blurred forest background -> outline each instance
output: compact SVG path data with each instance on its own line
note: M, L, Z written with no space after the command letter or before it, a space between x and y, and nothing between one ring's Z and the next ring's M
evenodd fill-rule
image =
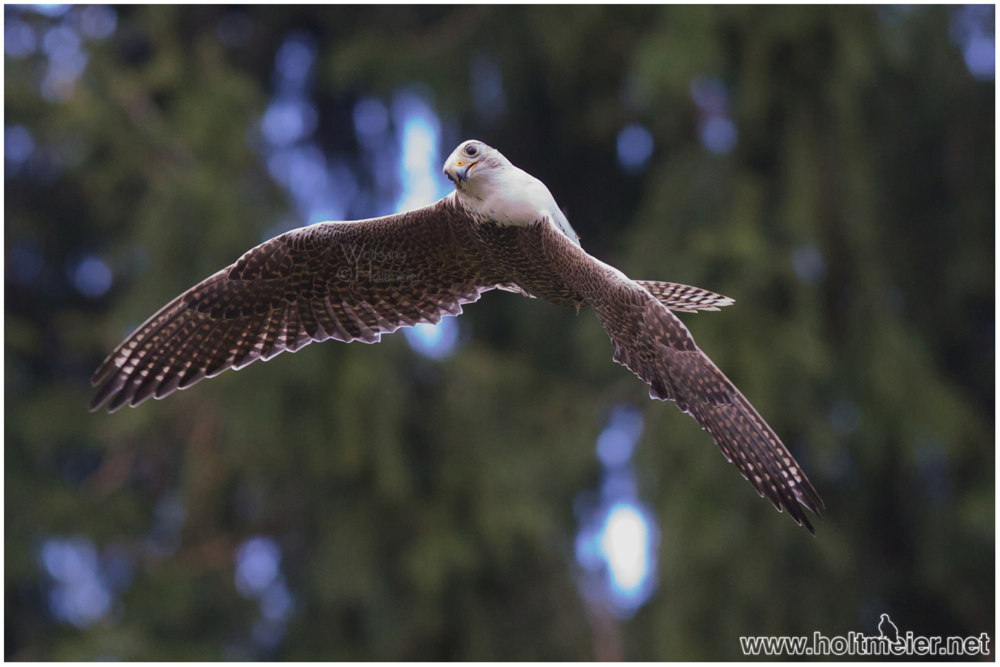
M901 631L932 636L992 634L995 622L994 283L994 7L211 7L5 6L5 652L8 659L740 659L739 636L875 633L880 613L888 613ZM428 203L449 191L439 169L455 144L472 137L484 140L548 184L590 252L637 278L686 281L736 298L724 312L683 316L702 346L753 402L799 458L828 506L814 537L761 500L693 421L670 404L649 401L645 385L611 360L612 347L594 315L493 292L439 327L388 336L377 346L326 343L218 377L167 399L113 414L87 414L90 373L123 336L172 297L279 231L323 220L361 218Z

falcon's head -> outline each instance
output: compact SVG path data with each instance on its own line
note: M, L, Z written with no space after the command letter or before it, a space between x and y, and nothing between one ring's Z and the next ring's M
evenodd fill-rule
M456 189L462 192L466 192L470 189L477 190L479 185L491 180L498 170L510 165L509 161L497 150L478 140L468 140L459 145L449 157L444 166L443 172L455 185Z

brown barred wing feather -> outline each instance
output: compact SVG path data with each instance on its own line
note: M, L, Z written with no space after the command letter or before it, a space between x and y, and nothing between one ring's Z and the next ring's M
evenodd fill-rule
M615 361L625 365L649 385L651 398L671 400L707 430L728 460L732 462L761 495L767 497L779 511L786 511L799 524L814 530L802 507L818 515L824 504L798 464L774 432L735 386L698 347L684 324L641 283L631 280L619 271L590 256L551 225L546 223L542 230L542 245L546 260L593 307L615 346Z
M425 322L436 323L445 315L460 315L464 303L472 302L492 286L479 284L477 259L458 242L453 231L463 223L462 214L447 199L425 208L397 215L350 223L323 223L287 232L250 250L236 262L178 296L128 336L93 374L92 383L99 388L90 406L93 412L106 404L111 412L125 405L135 406L152 397L160 398L231 368L241 368L258 359L269 359L284 351L296 351L311 342L327 340L377 342L383 333Z

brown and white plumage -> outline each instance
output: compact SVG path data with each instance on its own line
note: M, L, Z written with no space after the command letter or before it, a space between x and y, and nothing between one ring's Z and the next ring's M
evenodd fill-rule
M454 206L444 202L403 214L356 222L319 224L287 232L245 253L238 261L188 290L139 327L107 358L91 379L95 385L106 381L90 405L95 410L108 400L111 411L126 405L136 406L150 397L161 398L229 368L240 368L257 359L268 359L285 350L296 351L310 342L327 340L378 342L381 334L423 322L437 323L444 314L460 315L462 304L477 300L481 292L492 287L478 283L476 260L457 245L450 229L458 225Z
M444 168L457 190L433 205L406 213L356 222L323 223L285 233L245 253L238 261L181 294L128 336L103 363L91 379L99 389L90 406L93 411L106 404L111 411L187 388L204 378L328 338L373 343L398 328L462 313L462 306L494 288L517 291L562 305L593 307L615 346L614 358L649 384L651 398L674 401L701 424L759 493L812 531L802 505L818 514L824 504L780 440L739 391L697 346L686 327L671 311L717 310L733 300L696 287L652 281L636 281L587 254L546 187L482 142L467 141L456 149Z

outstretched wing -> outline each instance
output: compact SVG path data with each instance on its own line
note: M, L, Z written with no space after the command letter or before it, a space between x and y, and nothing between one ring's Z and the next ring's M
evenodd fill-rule
M549 223L542 227L542 246L547 262L592 305L615 346L614 360L626 366L650 386L650 397L662 400L672 400L709 432L728 460L734 463L760 494L767 497L779 511L787 511L797 523L813 529L801 506L817 514L825 506L801 468L774 432L735 386L698 347L685 325L645 288L616 269L601 262L570 242Z
M258 359L268 360L286 349L293 352L313 341L328 340L378 342L381 334L424 322L437 323L443 315L460 315L461 304L477 300L481 292L492 288L477 284L476 260L454 238L456 217L462 215L447 198L431 206L406 213L358 222L323 223L287 232L248 251L238 261L178 296L128 336L93 374L92 384L101 385L90 406L93 412L106 403L111 412L125 405L136 406L151 397L160 398L230 368L238 369Z

